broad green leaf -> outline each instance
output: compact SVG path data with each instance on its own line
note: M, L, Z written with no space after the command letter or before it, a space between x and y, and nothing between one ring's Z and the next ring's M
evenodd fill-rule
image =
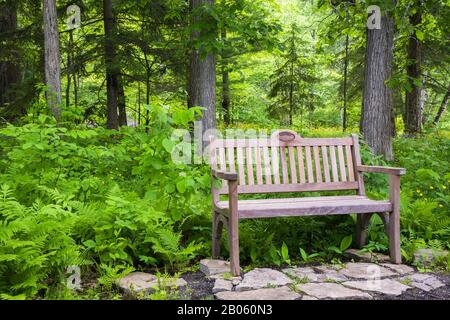
M342 239L341 243L340 244L340 250L343 251L344 251L349 248L352 242L352 235L350 235Z

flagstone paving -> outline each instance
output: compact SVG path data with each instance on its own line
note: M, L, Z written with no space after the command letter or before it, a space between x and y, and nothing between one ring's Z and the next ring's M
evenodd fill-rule
M224 261L203 259L200 265L200 272L194 273L187 273L176 279L167 279L162 282L172 290L178 290L188 295L192 299L247 300L311 300L360 299L450 299L450 276L441 275L430 273L420 273L412 267L405 265L397 265L381 262L349 262L344 264L303 266L293 266L280 270L265 268L257 268L244 273L239 277L232 277L229 271L229 263ZM151 293L161 284L156 276L150 273L134 272L119 280L116 285L128 296L143 293Z
M247 300L270 299L295 300L346 299L372 299L381 296L389 298L397 298L412 290L420 290L428 292L446 285L434 275L419 273L413 268L409 266L384 263L382 258L379 263L359 262L352 262L336 265L326 265L302 267L291 266L280 271L267 268L256 268L242 275L242 281L236 280L224 280L219 274L213 289L216 299L225 300ZM210 274L209 270L204 270L206 275ZM204 265L209 264L204 261Z

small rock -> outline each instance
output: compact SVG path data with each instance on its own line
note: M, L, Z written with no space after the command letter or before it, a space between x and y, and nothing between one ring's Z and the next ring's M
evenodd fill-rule
M428 266L432 264L436 261L436 259L447 256L449 252L445 250L435 250L427 248L425 249L418 249L414 254L414 261L415 265Z
M359 261L366 262L388 262L390 261L390 257L386 255L378 253L362 252L360 250L354 249L349 249L344 252L351 258L353 258Z
M125 293L130 295L143 292L147 294L153 292L160 284L156 276L148 273L140 272L133 272L118 280L117 284ZM168 287L177 288L179 289L187 287L187 282L183 279L179 278L177 279L171 278L173 279L161 279L162 284Z
M257 268L245 274L242 282L236 287L236 291L244 291L257 289L266 288L270 286L283 286L287 285L292 284L292 280L287 277L286 275L281 272L274 270L266 268L259 269Z
M408 285L412 286L427 292L436 289L445 285L444 283L437 279L434 275L419 273L414 273L416 274L409 275L402 278L400 279L406 282L407 280Z
M240 284L242 280L240 279L233 279L231 282L233 286L236 286Z
M340 284L332 283L308 283L306 284L301 284L296 287L303 292L308 296L312 296L319 299L352 299L356 298L363 299L373 299L368 293L364 292L354 289L346 288Z
M384 263L380 265L384 267L385 267L399 274L403 275L413 273L415 270L411 267L406 265L400 264L396 264Z
M230 271L230 263L226 261L213 259L204 259L200 261L200 271L201 271L207 276L217 275L220 274L229 273Z
M233 285L231 281L220 279L216 279L214 286L212 290L213 293L216 293L224 291L231 291L233 287Z
M350 278L363 279L373 279L387 277L397 275L394 272L386 268L370 263L347 263L345 267L338 272Z
M293 291L289 288L285 286L281 287L275 288L267 288L248 291L228 291L220 292L215 295L218 300L299 300L302 296Z
M342 283L345 286L366 291L372 291L388 295L398 296L411 287L403 284L397 281L389 279L385 279L381 280L377 280L355 281L349 281Z

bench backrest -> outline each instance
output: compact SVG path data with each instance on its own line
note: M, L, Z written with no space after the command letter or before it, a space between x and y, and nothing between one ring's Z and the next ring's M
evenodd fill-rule
M212 141L210 147L210 159L212 168L220 171L238 173L239 186L237 191L242 194L255 193L274 193L312 191L354 190L359 190L359 194L364 194L364 188L362 176L356 169L356 165L361 165L358 137L354 135L342 138L303 138L293 131L287 130L274 132L270 138L258 139L217 139ZM225 195L228 191L227 186L224 182L219 192Z

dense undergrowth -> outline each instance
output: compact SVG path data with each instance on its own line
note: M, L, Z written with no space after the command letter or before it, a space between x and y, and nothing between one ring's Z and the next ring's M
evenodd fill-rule
M173 163L171 156L174 147L168 138L175 128L187 128L199 113L197 109L168 111L162 108L152 111L149 132L124 127L120 132L77 126L56 126L50 118L41 115L32 123L21 126L10 126L0 129L0 298L18 298L55 297L54 292L65 287L68 266L81 266L81 274L92 273L107 279L113 275L139 268L156 268L163 272L181 271L199 258L209 256L210 240L210 179L208 166ZM449 248L450 232L450 207L449 136L442 133L432 133L416 138L398 138L395 143L396 162L392 165L406 167L408 172L402 180L402 252L406 261L411 262L414 250L420 247ZM241 254L244 264L261 265L277 265L301 262L328 261L337 258L351 245L355 218L351 216L259 220L242 223L240 231ZM387 251L387 239L380 219L374 218L370 228L370 241L365 250ZM372 174L367 176L366 183L370 196L374 198L387 197L387 177ZM363 146L363 162L369 164L382 163ZM328 129L329 136L336 134Z

